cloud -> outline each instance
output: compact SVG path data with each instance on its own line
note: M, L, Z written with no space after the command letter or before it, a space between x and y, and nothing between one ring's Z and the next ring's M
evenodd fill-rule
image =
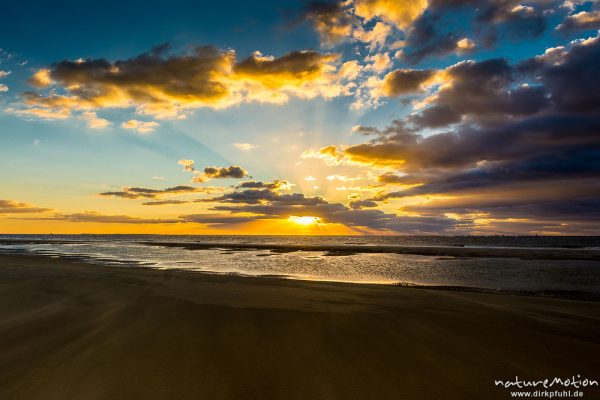
M213 179L227 179L225 178L240 179L249 176L247 171L243 168L237 165L233 165L226 167L207 166L201 172L196 169L194 160L183 159L178 161L179 164L184 166L184 171L191 172L193 176L192 182L204 182Z
M405 204L400 212L425 216L447 216L455 221L453 228L467 232L494 232L494 226L513 232L543 232L556 234L594 232L591 220L597 214L598 182L600 178L600 96L600 35L588 39L573 41L569 46L549 49L543 54L512 65L505 60L465 61L435 72L439 86L426 87L431 91L414 113L384 129L360 126L353 130L370 139L358 144L326 147L305 153L305 157L322 158L331 165L347 164L368 165L381 171L378 181L386 188L397 187L390 192L382 192L360 202L390 203L396 200ZM370 203L353 203L349 207L361 207ZM418 90L420 80L409 89ZM573 212L568 211L569 203L573 203Z
M187 222L191 222L209 225L209 226L213 226L234 225L252 222L261 219L270 219L269 217L261 216L237 216L226 214L222 215L214 214L191 214L181 216L180 218Z
M184 167L184 171L192 172L195 171L195 162L192 160L182 159L178 161L178 164L182 165Z
M472 51L476 48L476 46L474 42L468 38L462 38L456 42L456 51L462 54L468 53Z
M0 70L0 79L2 79L8 76L11 72L12 71L6 71ZM8 86L4 84L0 84L0 93L2 92L6 92L10 89L9 88Z
M546 11L555 9L558 3L554 1L533 1L524 6L517 0L431 0L425 12L421 13L406 29L403 48L400 54L403 61L414 64L432 56L445 56L452 53L464 54L474 50L474 42L480 42L486 47L490 47L500 35L512 40L521 40L539 36L545 30L546 24L544 15ZM470 33L476 35L475 40L464 37ZM463 22L456 24L458 17ZM449 25L453 29L445 29Z
M31 117L43 119L48 120L62 120L67 119L71 117L71 111L65 108L59 109L54 109L34 107L26 108L22 109L11 107L4 108L4 112L22 117Z
M121 126L123 129L134 130L141 134L149 133L155 130L159 125L157 122L153 121L145 122L137 120L132 119L123 123Z
M108 108L135 108L137 114L150 115L156 118L183 118L187 110L203 107L222 108L248 101L255 101L279 104L287 102L290 96L305 98L323 97L330 98L344 94L346 90L339 83L336 64L339 56L335 54L323 54L313 51L294 51L279 57L263 56L258 52L237 63L234 50L221 50L211 46L197 47L187 53L172 56L167 45L162 45L136 57L124 60L110 61L104 59L64 60L37 71L28 82L39 89L51 89L47 95L25 94L23 101L26 106L66 115L74 111ZM54 94L57 88L63 91L64 95Z
M351 60L342 64L339 72L340 76L349 80L353 80L357 78L360 74L363 69L359 63L355 60Z
M51 77L51 70L46 68L37 70L32 77L27 81L32 85L41 88L47 87L54 83Z
M299 193L289 194L283 194L279 193L274 189L245 189L243 190L238 190L213 198L202 200L208 202L240 203L247 204L263 204L272 201L276 201L280 204L284 204L294 206L301 206L323 204L328 203L320 197L312 197L308 198L303 194Z
M317 97L332 98L346 93L345 89L334 81L337 81L336 67L332 66L341 58L338 54L321 54L315 51L293 51L278 58L270 56L264 56L260 52L256 52L249 57L236 64L234 68L234 79L238 82L245 84L245 98L250 101L254 101L281 104L286 103L290 95L301 98L308 99Z
M435 76L435 70L430 70L398 69L387 74L384 79L381 90L383 95L393 97L414 93L418 93L424 91L424 85Z
M275 200L265 204L254 204L230 206L226 205L212 207L216 211L227 211L233 213L251 213L258 214L260 218L282 218L286 219L292 216L310 216L319 218L324 223L337 223L359 229L417 234L427 234L444 232L451 228L453 224L451 220L445 217L411 216L400 216L383 212L379 210L353 210L340 203L329 203L325 201L312 201L313 198L304 198L303 203L296 199L298 205L291 202ZM311 202L315 204L306 204Z
M48 208L39 207L31 205L26 203L18 202L10 200L0 200L0 214L12 214L35 213L42 213L47 212L52 210Z
M588 11L590 12L583 11L576 14L570 15L565 18L561 24L557 26L555 30L559 32L565 32L563 33L585 30L600 29L600 10L595 11Z
M355 14L367 20L370 20L376 17L393 24L402 29L406 29L427 8L427 0L355 0Z
M211 179L224 179L228 178L235 179L240 179L248 176L248 172L240 166L233 165L228 167L215 167L213 166L205 167L202 173L196 173L193 179L194 182L204 182Z
M159 219L136 217L125 215L109 215L103 214L93 211L87 211L87 212L68 214L58 214L52 217L44 218L39 217L35 218L27 218L33 220L62 221L78 223L104 223L127 224L164 224L183 223L187 221L179 219Z
M318 217L323 223L340 223L361 230L388 231L410 233L441 233L451 228L453 222L446 217L412 216L400 216L393 214L389 214L379 210L362 210L350 208L340 203L331 203L321 197L308 197L301 193L286 194L278 193L272 189L245 189L241 188L220 196L203 200L209 203L218 203L210 209L216 212L228 212L233 215L242 214L252 214L256 216L243 216L248 219L286 219L292 216L309 216ZM372 204L364 202L361 206L368 207Z
M96 112L92 111L86 111L81 114L81 118L85 120L89 128L94 129L102 129L107 127L111 125L111 122L105 119L101 118L97 116Z
M378 205L378 203L374 201L370 200L354 200L356 201L351 201L349 204L350 208L355 209L370 208L379 206Z
M454 31L446 32L447 31L439 32L438 27L443 24L443 13L437 14L428 13L419 19L411 26L406 35L404 48L398 55L402 60L411 64L415 64L428 57L436 55L441 57L456 51L459 38Z
M201 188L189 186L176 186L163 189L154 189L138 187L123 187L121 191L112 191L100 193L100 196L109 197L118 197L130 199L149 198L155 198L166 195L175 195L191 193L207 192L208 188Z
M191 203L189 201L179 200L160 200L158 201L154 201L146 202L142 203L142 205L147 206L153 206L172 205L178 205Z
M365 60L371 62L367 67L378 73L381 73L391 67L392 63L388 53L380 53L370 56L366 57Z
M520 67L534 76L546 88L555 112L582 113L596 112L600 111L600 55L600 33L594 37L573 42L568 50L560 49L549 54L522 62Z
M428 101L431 106L427 111L413 119L419 126L437 127L460 121L465 118L469 118L473 120L483 120L493 118L504 118L523 115L534 114L548 106L548 100L543 87L524 85L513 87L515 81L512 67L503 59L492 59L483 61L464 61L448 68L443 72L445 83Z
M434 88L434 92L420 102L418 108L424 109L409 116L406 120L418 127L438 128L464 121L472 121L481 122L535 114L550 106L548 94L543 86L526 84L516 85L519 78L523 78L518 67L511 66L505 59L491 59L482 61L463 61L442 70L398 69L387 74L377 92L380 95L393 97L419 93Z
M240 150L244 151L248 151L254 149L258 147L259 146L254 144L248 143L234 143L233 145Z
M353 25L357 19L351 14L350 10L339 2L323 1L312 1L307 4L302 18L310 22L318 33L322 44L326 46L332 46L340 43L350 38L353 30Z
M509 1L501 0L484 2L476 18L477 21L484 24L492 24L491 27L495 25L504 25L508 27L506 33L511 37L519 39L537 37L544 31L546 24L543 11L548 8L553 8L556 2L548 1L532 2L528 5L524 5L518 0Z
M368 43L370 51L373 51L378 48L383 47L387 39L392 33L392 28L388 25L381 22L377 22L371 30L367 30L363 28L359 28L355 30L353 35L355 39L361 42Z
M294 185L290 183L286 180L275 180L271 182L252 181L248 181L242 182L235 188L250 189L267 189L272 191L285 190L290 190Z

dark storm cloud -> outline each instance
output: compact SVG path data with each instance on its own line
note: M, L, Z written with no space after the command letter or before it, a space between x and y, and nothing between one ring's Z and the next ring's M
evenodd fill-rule
M405 211L433 215L454 213L463 215L456 220L462 229L475 229L475 225L469 226L467 214L484 214L471 218L514 219L524 227L527 222L532 230L555 232L592 232L591 224L597 223L600 178L600 38L593 38L576 41L566 48L548 49L544 54L512 66L502 59L461 63L440 72L441 76L436 78L448 83L428 98L425 109L384 129L361 127L359 131L368 133L371 139L364 143L343 147L329 146L318 152L320 158L332 158L337 162L350 161L362 164L384 166L392 170L378 177L379 182L389 186L406 186L403 190L380 194L365 200L376 202L412 197L424 203L405 207ZM423 134L422 128L447 126L454 123L441 132ZM443 106L446 118L439 118L439 111ZM432 123L433 114L439 123Z
M464 192L481 192L484 188L496 187L499 191L508 190L504 185L520 183L547 185L562 180L571 180L571 184L565 194L573 194L573 186L577 180L582 180L582 185L579 191L589 192L589 178L600 178L600 143L590 150L581 147L568 151L568 145L565 150L541 156L494 163L454 173L440 174L436 177L429 180L425 180L423 185L396 192L389 193L378 200L419 195L440 194L454 194ZM555 195L558 196L563 190L567 190L566 186L557 185Z
M422 70L400 69L389 73L384 79L383 88L383 93L387 96L393 97L413 93L417 93L422 91L422 85L436 73L432 70Z
M596 133L600 128L600 116L549 115L528 118L498 126L479 128L467 126L454 132L436 134L425 137L417 134L385 137L371 142L347 147L344 154L349 158L358 162L400 166L405 171L417 171L431 169L448 169L455 170L476 167L479 162L489 161L515 160L547 154L555 154L569 148L587 148L599 146L600 140Z
M442 18L444 17L443 13L437 12L433 12L429 10L416 20L408 31L406 39L406 46L407 50L403 52L402 59L411 64L416 64L428 57L436 55L443 56L451 53L457 50L457 43L461 38L453 32L441 32L439 28L443 25Z
M551 49L544 55L525 60L515 66L509 65L505 59L494 59L477 62L471 61L462 62L440 72L442 81L450 83L437 92L429 107L419 114L413 115L410 120L416 125L424 127L439 127L466 119L480 122L525 116L540 113L586 113L600 111L600 39L597 37L577 42L568 50L563 49ZM524 85L518 84L524 80L529 80L531 84Z
M421 112L410 116L408 120L417 126L421 127L438 128L443 127L463 121L461 113L456 110L451 106L443 104L439 105L437 104L427 108Z
M482 122L534 114L551 105L546 87L538 85L517 85L521 74L528 68L535 69L534 65L514 69L505 59L492 59L483 61L464 61L440 71L403 69L388 73L382 85L382 93L387 96L398 96L422 91L425 85L430 87L437 83L442 85L427 102L427 108L408 117L407 121L418 127L437 128L461 122L463 120Z
M577 199L543 199L535 202L512 199L510 201L494 200L483 202L477 202L469 203L466 199L461 205L451 206L445 204L435 205L435 201L432 205L406 207L407 210L417 212L440 213L438 212L465 214L471 213L475 210L488 213L499 219L506 219L518 216L522 218L543 220L546 221L561 221L565 220L582 222L597 223L600 219L600 199L589 197L585 197Z
M524 61L521 66L529 66L529 71L546 89L557 112L582 113L597 113L600 109L600 36L577 42L571 49L555 57L539 57Z
M451 84L439 90L431 107L413 118L413 122L425 127L439 127L451 123L459 122L462 118L468 118L472 120L481 120L533 114L541 110L549 104L543 87L521 86L514 88L515 79L513 69L504 59L491 59L479 62L469 61L462 62L445 70L445 78Z
M542 11L549 8L558 3L550 1L536 3L532 2L526 5L521 4L523 1L499 0L493 1L482 1L478 3L479 9L475 20L488 27L492 24L505 28L505 32L510 38L519 40L537 37L543 32L546 27L546 22Z

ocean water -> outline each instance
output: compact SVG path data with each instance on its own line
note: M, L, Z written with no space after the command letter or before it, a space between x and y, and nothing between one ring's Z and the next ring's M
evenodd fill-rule
M365 236L176 236L150 235L0 235L0 253L32 253L53 257L76 258L88 262L124 268L144 267L251 276L272 276L289 279L441 287L468 290L502 291L579 298L600 299L600 237L509 237L503 236L483 237Z

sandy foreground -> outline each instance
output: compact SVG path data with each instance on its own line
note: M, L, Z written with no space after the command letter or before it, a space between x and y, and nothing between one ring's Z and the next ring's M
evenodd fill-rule
M258 399L462 399L510 399L510 390L494 387L494 379L536 379L578 376L600 380L600 303L519 296L418 289L391 286L309 282L262 278L250 278L136 268L92 266L70 261L40 257L0 255L0 399ZM599 388L582 389L585 398L599 398Z

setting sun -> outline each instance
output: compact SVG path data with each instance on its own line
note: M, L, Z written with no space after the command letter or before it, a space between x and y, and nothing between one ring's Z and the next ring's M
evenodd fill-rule
M317 217L311 216L290 216L288 219L293 222L302 225L311 225L319 222L321 220Z

